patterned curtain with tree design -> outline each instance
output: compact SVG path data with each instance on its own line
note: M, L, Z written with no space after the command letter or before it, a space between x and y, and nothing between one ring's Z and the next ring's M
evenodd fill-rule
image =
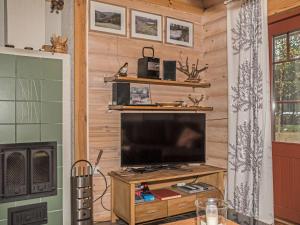
M270 100L270 85L269 72L268 49L267 8L267 0L242 0L232 2L227 5L228 9L228 50L229 114L229 144L228 167L228 197L229 207L243 214L253 217L269 224L274 224L273 207L272 155L271 144L271 123Z

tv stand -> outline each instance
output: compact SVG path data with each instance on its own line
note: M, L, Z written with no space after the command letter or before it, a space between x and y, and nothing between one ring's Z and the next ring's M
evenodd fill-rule
M179 169L161 169L145 173L138 173L127 171L113 171L109 173L111 180L111 220L113 223L119 218L132 225L171 216L177 215L195 210L195 200L198 199L204 200L209 197L222 198L224 193L224 174L226 170L221 168L205 165L199 166L192 166ZM183 182L186 183L194 182L192 181L207 183L217 188L215 190L191 194L181 192L176 189L175 191L181 194L180 198L162 201L157 199L151 202L135 203L135 191L136 185L143 183L147 183L150 190L152 190L164 188L173 189L173 185Z

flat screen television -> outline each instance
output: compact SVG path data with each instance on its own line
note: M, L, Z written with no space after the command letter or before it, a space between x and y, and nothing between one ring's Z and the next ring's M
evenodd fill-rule
M121 113L121 167L133 167L159 165L181 164L194 163L205 163L205 114L199 113Z

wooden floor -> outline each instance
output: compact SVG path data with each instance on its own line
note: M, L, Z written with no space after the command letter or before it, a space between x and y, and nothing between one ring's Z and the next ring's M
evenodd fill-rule
M127 223L120 221L116 222L118 223L104 222L97 223L94 225L127 225ZM292 223L290 223L282 221L275 221L275 225L295 225ZM158 222L157 224L159 224Z
M156 221L148 222L139 225L157 225L166 224L182 220L190 219L195 217L195 213L191 212L192 213L188 213L176 216L168 217L164 219ZM96 225L127 225L127 223L120 220L119 219L116 223L106 222L102 222L94 224Z

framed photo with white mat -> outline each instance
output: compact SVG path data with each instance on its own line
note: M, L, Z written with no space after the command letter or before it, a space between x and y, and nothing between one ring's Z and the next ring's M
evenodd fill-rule
M160 15L155 14L136 10L131 10L131 37L133 38L144 39L153 41L157 41L161 42L162 40L162 16Z
M166 43L184 46L189 47L193 47L194 37L194 24L191 22L175 19L176 18L167 17L166 20Z
M90 30L93 31L97 31L102 32L119 35L126 36L127 32L126 33L127 23L127 11L126 7L95 1L90 1Z

